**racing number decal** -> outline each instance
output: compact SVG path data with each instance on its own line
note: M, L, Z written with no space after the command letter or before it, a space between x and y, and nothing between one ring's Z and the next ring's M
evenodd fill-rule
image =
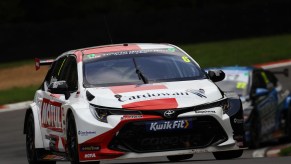
M182 59L185 60L183 61L188 63L191 62L189 58L186 56L182 56Z
M57 102L53 102L48 99L43 99L43 102L41 108L41 126L48 129L59 132L62 132L62 118L61 103Z
M245 82L237 82L236 88L239 89L245 89L247 85L247 83Z

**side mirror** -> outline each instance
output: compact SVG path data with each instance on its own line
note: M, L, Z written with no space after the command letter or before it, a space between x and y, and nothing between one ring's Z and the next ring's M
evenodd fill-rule
M55 94L64 94L65 96L66 101L70 96L70 94L67 83L65 82L67 81L55 81L57 82L52 82L48 87L48 91Z
M208 73L208 75L213 82L217 82L222 81L225 77L225 73L221 70L209 70Z
M269 92L269 90L265 88L257 88L255 91L255 96L257 96L258 97L267 95Z

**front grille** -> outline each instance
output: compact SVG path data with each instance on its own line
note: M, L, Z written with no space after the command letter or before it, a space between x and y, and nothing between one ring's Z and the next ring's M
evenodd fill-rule
M203 148L212 145L217 145L227 140L227 136L225 132L215 118L208 116L202 117L188 118L186 119L191 120L192 124L191 129L168 130L156 131L150 131L146 130L147 126L147 122L144 121L127 123L119 132L113 139L109 145L110 149L121 151L131 151L139 153L148 152L169 151L173 150L190 149Z

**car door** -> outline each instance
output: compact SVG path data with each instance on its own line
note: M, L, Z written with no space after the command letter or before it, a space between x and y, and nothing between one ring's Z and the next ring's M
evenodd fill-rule
M271 134L275 129L276 127L276 123L275 119L277 111L276 110L278 100L277 93L275 87L275 85L267 75L266 71L262 70L255 70L254 73L253 82L253 86L252 91L255 96L254 105L255 103L255 109L257 110L258 120L257 119L259 126L260 124L260 134L263 138L261 139L268 138L269 138Z
M267 76L270 81L274 86L274 88L275 88L273 93L277 98L276 114L275 119L276 126L275 130L276 130L275 134L273 136L277 137L281 137L281 135L283 135L282 131L280 133L280 130L282 130L284 131L287 125L287 120L286 122L287 117L287 113L283 111L285 110L285 105L284 103L289 94L289 93L287 90L283 89L282 85L278 82L278 80L274 75L273 73L269 71L265 71Z
M76 58L73 54L68 56L64 56L53 63L53 67L50 69L51 73L46 78L42 88L43 88L43 99L40 107L41 111L41 122L42 132L44 143L45 148L55 151L65 152L65 143L66 131L64 121L65 123L66 119L62 106L76 100L77 98L78 83L77 68L77 63ZM67 81L68 88L70 95L67 100L64 94L51 93L48 88L50 84L59 81Z

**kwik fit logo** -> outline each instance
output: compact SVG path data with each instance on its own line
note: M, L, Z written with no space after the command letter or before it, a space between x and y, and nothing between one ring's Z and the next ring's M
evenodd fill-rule
M146 124L148 132L149 131L157 131L172 130L187 129L191 129L192 127L192 123L190 119L185 119L187 120L183 120L167 121L162 121L150 122Z

